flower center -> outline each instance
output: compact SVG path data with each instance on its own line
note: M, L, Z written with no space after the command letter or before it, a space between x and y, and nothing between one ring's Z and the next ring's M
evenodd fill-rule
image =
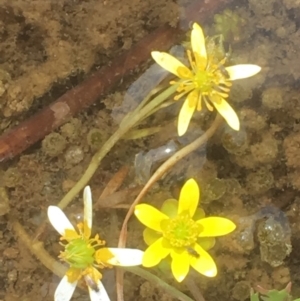
M93 264L95 260L95 256L94 255L96 251L95 248L98 246L103 245L103 242L96 237L93 239L86 239L82 237L79 237L68 242L65 246L65 250L61 253L59 257L63 260L67 262L71 267L78 269L84 269Z
M195 221L190 218L189 214L182 214L175 217L176 218L169 219L165 221L165 225L163 225L163 236L168 240L172 247L187 247L195 243L202 229L201 225L197 224Z
M203 93L207 93L211 92L214 84L214 75L204 70L199 70L195 75L193 81L195 88L200 90L202 94Z

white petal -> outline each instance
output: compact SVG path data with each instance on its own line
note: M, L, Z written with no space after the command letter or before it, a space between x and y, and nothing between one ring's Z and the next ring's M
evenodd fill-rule
M98 290L92 289L92 288L88 286L90 297L91 301L110 301L110 299L101 281L99 280L97 284L98 288Z
M253 76L259 72L260 72L261 68L259 66L251 64L241 64L237 65L231 66L225 68L229 75L230 79L230 80L234 80L246 78Z
M62 210L59 207L55 206L49 206L48 209L48 217L50 222L57 232L63 236L65 233L65 229L70 229L75 231L74 227L73 226Z
M133 266L140 265L142 264L142 260L144 253L143 251L137 249L121 248L108 248L109 250L115 257L107 261L111 264L118 266Z
M89 186L86 186L84 190L83 196L84 200L84 220L89 228L90 230L92 227L92 197L91 190Z
M56 289L54 296L54 301L69 301L71 298L73 294L77 284L77 281L76 281L72 283L69 282L67 276L64 276L61 280L59 284Z

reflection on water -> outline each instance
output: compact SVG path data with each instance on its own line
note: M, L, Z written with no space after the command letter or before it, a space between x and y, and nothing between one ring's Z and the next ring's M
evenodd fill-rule
M168 74L168 72L156 64L152 64L138 79L133 82L130 86L125 93L121 106L115 106L112 110L112 116L114 120L118 123L120 123L125 115L130 111L134 110L137 106L146 97L153 91ZM174 55L179 58L183 58L184 47L176 45L170 49L170 53Z

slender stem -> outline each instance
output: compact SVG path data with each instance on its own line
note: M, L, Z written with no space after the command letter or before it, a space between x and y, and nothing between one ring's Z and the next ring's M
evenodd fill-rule
M160 86L155 87L157 88L152 89L148 94L138 105L131 114L127 114L124 119L124 121L125 123L128 116L129 118L132 113L132 115L138 112L144 107L145 107L146 103L150 100L152 96L159 92L159 91L165 89ZM123 122L123 120L122 119L121 126Z
M43 244L42 242L36 241L38 242L33 242L30 238L27 233L19 222L12 218L12 220L11 218L13 228L19 238L31 252L34 255L50 270L55 274L60 277L62 277L65 275L67 268L51 257L49 253L44 249Z
M130 207L124 220L123 223L119 239L118 247L125 247L125 240L126 234L127 224L134 210L134 208L140 201L151 187L157 181L172 167L178 162L193 151L200 147L204 143L213 135L223 119L218 113L216 118L209 128L204 134L188 145L181 149L172 156L159 167L148 181L144 187L134 201Z
M126 115L122 121L120 126L116 132L108 139L100 150L96 152L92 158L90 163L86 170L79 180L57 205L62 209L66 207L81 190L85 187L96 171L101 162L101 161L117 142L134 126L139 122L145 118L148 114L161 104L167 99L176 91L177 87L178 86L174 85L166 89L150 101L144 107L139 110L136 109L134 112L130 112ZM45 223L43 223L37 229L34 237L37 239L45 229Z
M166 102L165 102L159 106L155 107L153 110L148 112L147 115L144 116L143 119L139 120L141 121L147 118L151 115L155 113L157 111L161 109L163 109L173 104L174 104L174 100Z
M206 301L199 288L196 284L193 278L193 274L192 273L186 278L185 283L188 289L191 293L196 301Z
M155 285L159 287L168 293L173 297L179 300L184 301L195 301L189 297L178 290L172 286L168 284L158 277L144 269L139 267L122 267L123 270L128 271L137 275L147 280Z
M143 107L139 111L135 111L134 114L130 113L130 118L125 116L125 122L123 122L121 127L108 139L101 149L94 154L88 167L80 179L58 204L61 209L65 208L80 191L85 187L96 171L101 161L112 148L122 137L126 133L149 113L162 103L168 98L176 91L177 87L178 86L174 85L166 89Z
M120 128L110 137L99 151L95 153L95 154L92 158L88 167L84 173L79 180L57 205L59 207L62 209L66 207L79 192L85 187L96 171L101 161L112 148L120 139L130 128L127 123L127 126Z

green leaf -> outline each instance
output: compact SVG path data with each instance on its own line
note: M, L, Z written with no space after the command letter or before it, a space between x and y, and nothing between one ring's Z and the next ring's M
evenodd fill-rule
M258 293L253 293L253 290L251 290L251 292L250 301L259 301L259 297Z
M277 290L270 290L268 291L262 288L259 289L259 292L253 293L255 291L251 290L251 295L250 300L253 301L259 301L260 299L264 301L291 301L292 299L292 297L290 295L290 287L289 290L287 285L287 288L284 289L279 291ZM300 301L300 299L297 299L293 301Z

